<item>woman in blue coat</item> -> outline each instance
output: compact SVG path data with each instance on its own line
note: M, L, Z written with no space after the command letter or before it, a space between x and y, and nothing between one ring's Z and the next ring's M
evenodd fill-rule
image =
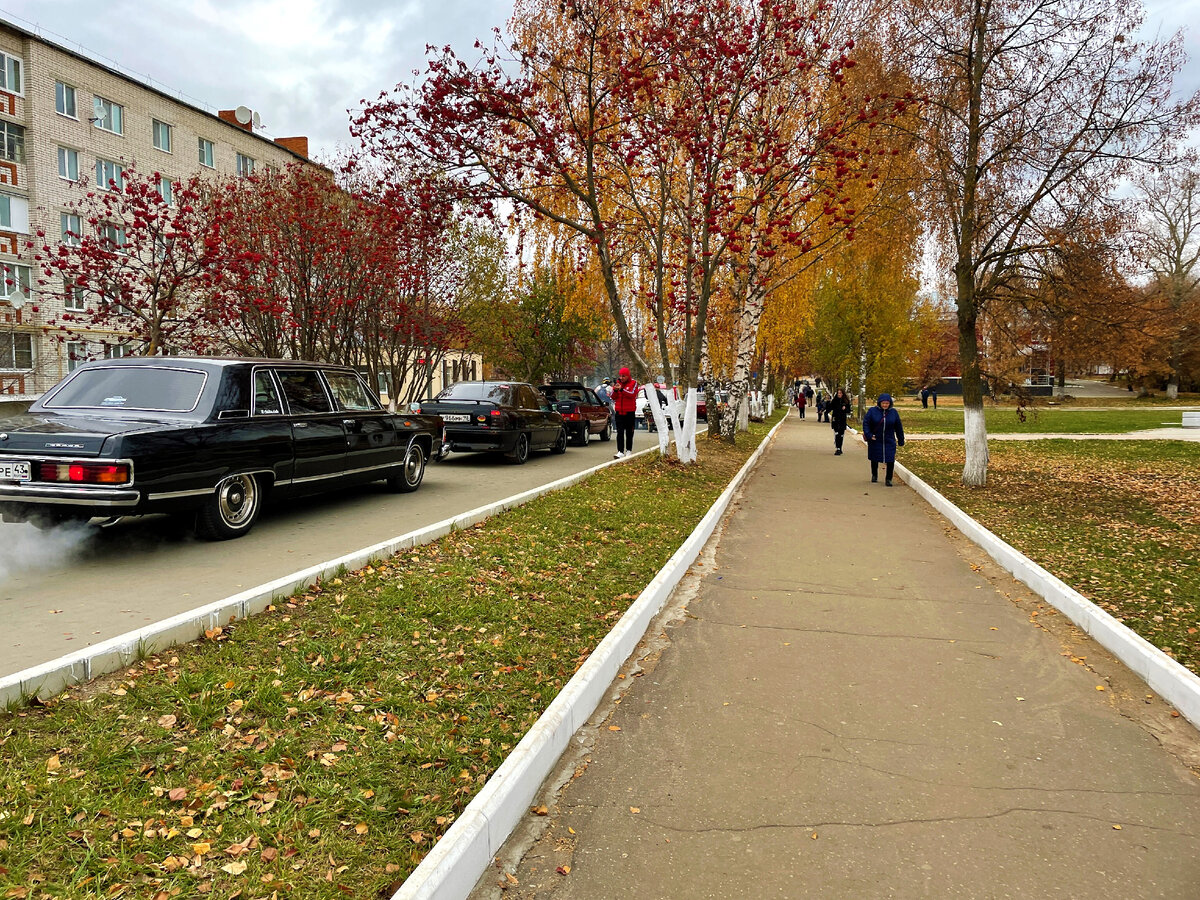
M883 393L878 396L877 405L866 413L863 420L863 435L868 447L868 457L871 464L872 482L877 482L879 463L883 461L886 465L885 486L892 486L896 448L904 445L905 440L902 423L898 411L894 409L891 394Z

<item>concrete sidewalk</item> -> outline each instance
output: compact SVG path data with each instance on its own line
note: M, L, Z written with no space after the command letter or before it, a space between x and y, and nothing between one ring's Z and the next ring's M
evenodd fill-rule
M1041 897L1200 898L1200 768L1200 738L1127 672L1045 609L1035 618L1028 591L994 567L904 486L871 485L864 451L847 435L847 454L835 458L828 425L791 418L747 486L682 617L650 631L643 669L616 683L621 698L598 713L587 751L564 763L568 781L544 818L531 816L500 857L512 879L494 869L475 895L494 896L502 879L509 898L679 898Z

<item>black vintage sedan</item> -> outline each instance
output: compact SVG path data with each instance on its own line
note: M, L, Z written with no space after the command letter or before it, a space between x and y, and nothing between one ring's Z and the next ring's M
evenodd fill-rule
M532 449L548 449L553 453L564 453L567 447L567 432L562 416L552 408L549 400L540 394L528 383L512 382L464 381L446 387L434 398L420 401L419 408L422 414L439 416L445 423L444 445L453 451L495 451L503 453L516 464L525 464Z
M396 491L415 491L422 482L426 461L440 452L442 422L429 416L388 414L353 368L280 360L152 357L100 361L83 364L31 406L27 414L0 420L0 514L7 523L28 521L45 528L65 521L155 513L194 513L197 534L215 540L238 537L250 531L268 495L297 495L383 479Z

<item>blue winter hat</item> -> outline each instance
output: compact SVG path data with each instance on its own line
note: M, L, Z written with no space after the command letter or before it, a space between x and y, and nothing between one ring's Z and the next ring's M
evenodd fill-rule
M894 405L893 397L888 393L881 393L877 399L877 405L881 404L885 400Z

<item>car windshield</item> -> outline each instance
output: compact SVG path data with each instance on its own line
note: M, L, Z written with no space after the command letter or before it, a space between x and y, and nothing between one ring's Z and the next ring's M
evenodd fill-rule
M436 396L436 400L490 401L502 405L511 405L510 397L512 389L509 384L470 382L460 382L447 387Z
M48 408L90 408L166 412L191 412L197 407L207 376L199 371L150 366L115 366L86 369L80 371L44 404Z

